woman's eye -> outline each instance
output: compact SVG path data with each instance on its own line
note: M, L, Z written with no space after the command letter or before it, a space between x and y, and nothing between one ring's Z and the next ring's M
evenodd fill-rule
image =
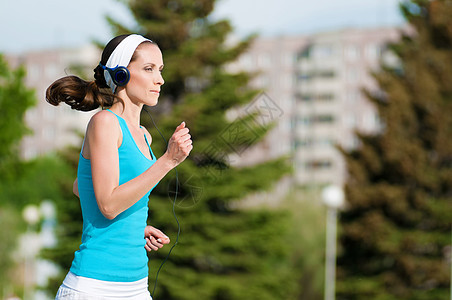
M145 68L146 71L153 71L153 69L151 68Z

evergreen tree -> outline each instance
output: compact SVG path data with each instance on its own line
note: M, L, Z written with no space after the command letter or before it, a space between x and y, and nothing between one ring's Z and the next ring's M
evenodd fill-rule
M267 115L250 102L259 93L246 87L251 75L244 73L231 74L225 71L225 65L239 57L253 40L253 36L228 47L225 42L232 29L228 21L213 22L208 17L214 7L215 0L183 1L149 0L145 1L126 1L137 23L137 28L127 28L109 19L116 34L138 32L157 42L163 52L165 67L164 73L165 83L159 105L155 108L149 108L158 119L158 125L167 138L183 119L189 128L194 142L194 148L189 158L178 167L178 197L175 207L182 228L179 243L172 253L159 276L155 297L159 299L289 299L295 288L295 282L291 283L290 251L287 238L289 220L287 211L256 209L246 210L237 208L241 199L253 192L269 189L274 182L290 170L285 158L243 168L230 167L230 154L239 155L249 147L261 140L272 124L260 120ZM176 189L175 171L163 179L151 194L149 223L162 229L176 242L177 227L171 211L171 205ZM150 287L152 292L156 272L169 250L168 246L151 255ZM166 148L157 131L153 130L153 150L159 156ZM230 108L243 112L234 120L226 119L226 113ZM147 116L142 120L153 128ZM265 95L254 101L264 101Z
M383 66L381 71L374 75L383 92L378 94L367 92L368 97L377 108L382 122L382 131L375 135L360 134L361 146L356 151L344 152L349 172L346 188L348 207L341 215L342 232L341 237L342 252L338 259L338 299L449 299L450 272L452 200L452 2L447 0L412 0L401 3L401 9L406 19L415 31L408 34L403 34L399 42L389 46L390 50L399 58L398 66Z

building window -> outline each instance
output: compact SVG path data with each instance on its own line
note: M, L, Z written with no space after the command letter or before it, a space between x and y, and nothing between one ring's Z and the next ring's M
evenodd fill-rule
M59 75L59 71L57 65L54 63L50 63L48 64L47 64L45 68L44 67L46 77L51 79L55 78Z
M313 46L311 45L307 47L301 52L300 53L298 57L299 61L300 60L304 58L310 58L311 56L311 54Z
M320 115L300 116L298 119L298 123L302 125L310 125L314 123L323 124L329 124L334 123L335 120L333 115L327 114L320 114Z
M258 77L259 79L258 78L258 83L260 87L268 87L270 85L270 81L268 76L266 75L262 75Z
M43 111L43 115L46 120L53 120L55 116L56 110L55 108L51 107L46 107Z
M292 75L293 74L285 74L280 78L281 82L282 80L281 85L285 88L291 89L294 84L294 79Z
M334 121L334 116L332 115L326 114L324 115L315 115L313 119L314 122L317 123L333 123Z
M261 67L267 67L271 66L271 60L270 55L266 53L263 53L258 56L258 66Z
M320 70L317 72L317 76L320 78L328 79L330 78L334 78L336 75L334 70Z
M38 81L41 76L41 70L39 65L34 64L30 64L27 69L28 77L31 79L29 80L33 82Z
M246 69L249 69L253 66L251 58L249 54L243 54L240 58L239 60L241 65Z
M315 160L307 161L305 164L305 168L309 170L320 170L331 169L333 164L332 164L331 160L327 159L319 159Z
M352 104L357 103L360 99L361 95L359 91L355 90L351 90L347 92L347 102L352 103Z
M333 145L334 143L333 139L329 137L321 137L317 139L317 143L316 144L321 147L328 147Z
M367 59L371 61L376 60L378 60L381 54L381 49L379 45L374 44L370 44L366 46L365 51L365 55Z
M321 101L330 101L334 100L334 94L332 93L325 93L323 94L319 94L317 97L318 100Z
M350 82L354 82L358 81L359 77L359 72L358 70L353 68L354 69L349 69L347 72L347 81Z
M346 58L350 60L355 60L359 59L360 54L359 52L359 48L355 45L351 45L347 47L346 46L345 54Z
M296 64L297 60L297 55L290 53L286 53L282 55L281 61L282 61L284 66L288 67L292 67Z
M304 102L309 102L313 100L313 96L310 94L297 94L297 99Z
M301 73L300 75L299 73L298 79L301 81L307 81L311 80L313 76L312 73Z
M354 128L356 126L357 120L356 116L352 114L348 114L350 115L347 115L345 119L347 127L352 128Z
M333 53L333 47L330 45L319 45L315 47L314 52L314 56L317 58L323 58L330 57Z
M335 97L334 94L330 93L323 93L321 94L316 95L308 94L297 94L296 98L300 101L307 102L313 101L313 100L322 102L326 102L334 100Z
M297 123L301 125L307 126L311 125L311 117L309 116L300 116L297 121L298 121Z
M296 148L303 147L308 147L313 145L313 139L310 137L301 137L303 138L296 139L295 144Z

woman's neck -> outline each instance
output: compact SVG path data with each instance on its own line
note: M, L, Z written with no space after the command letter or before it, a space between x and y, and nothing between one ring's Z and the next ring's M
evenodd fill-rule
M119 102L115 103L110 109L112 111L123 118L126 122L132 126L139 128L140 124L140 116L143 105L144 104L140 104L138 105L134 104L129 101L124 101L123 103Z

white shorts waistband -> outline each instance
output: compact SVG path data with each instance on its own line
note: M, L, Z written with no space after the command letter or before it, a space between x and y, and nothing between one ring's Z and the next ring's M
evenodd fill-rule
M147 277L137 281L129 282L113 282L94 279L76 275L70 271L69 272L63 282L62 286L87 294L95 295L97 297L104 297L120 299L122 298L133 299L151 299L148 288L148 279ZM143 295L149 295L149 298L143 298Z

